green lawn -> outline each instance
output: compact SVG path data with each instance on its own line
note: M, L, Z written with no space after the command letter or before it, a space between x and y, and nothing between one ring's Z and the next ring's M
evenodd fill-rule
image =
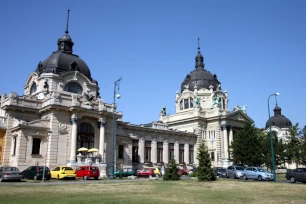
M29 185L17 184L7 185L0 185L0 203L20 203L24 204L31 203L72 203L70 204L84 203L88 204L95 203L140 203L142 204L153 203L230 203L240 204L251 203L306 203L306 185L300 184L265 182L249 182L234 180L220 180L213 182L200 182L192 180L176 181L150 181L145 180L141 181L130 181L122 183L117 183L105 181L79 182L74 184L64 183L57 185L43 185L39 184Z

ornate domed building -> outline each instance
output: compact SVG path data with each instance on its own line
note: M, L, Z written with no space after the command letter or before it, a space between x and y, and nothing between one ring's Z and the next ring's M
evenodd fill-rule
M236 132L243 127L245 123L253 123L253 120L247 115L246 106L235 106L233 111L229 111L228 104L228 93L226 90L222 91L221 84L215 75L211 74L208 70L205 69L204 58L201 53L199 45L198 48L198 52L195 61L195 69L187 75L181 85L181 92L176 92L176 113L172 115L161 114L160 120L167 124L170 129L192 132L196 133L196 137L189 143L196 146L185 146L185 153L189 148L193 148L196 153L197 151L197 147L202 140L205 140L209 149L213 165L220 167L226 167L231 164L230 160L229 147L233 139ZM197 163L196 155L194 155L193 161L196 165Z
M159 120L145 125L135 125L122 121L122 113L116 111L116 105L105 103L100 96L98 83L93 79L89 68L81 58L73 53L74 44L69 34L67 20L67 27L64 35L57 42L57 50L46 59L39 62L35 71L30 74L24 86L24 95L20 96L13 91L9 95L3 94L0 101L0 148L1 164L6 165L17 166L22 170L31 165L46 165L52 168L65 165L75 167L85 165L94 165L100 168L102 177L112 174L112 164L115 170L126 167L139 169L154 165L167 165L173 158L184 168L192 168L192 164L197 164L196 155L198 144L204 139L207 143L214 166L220 166L227 167L230 163L229 146L234 137L236 131L243 127L245 123L253 123L252 119L247 115L246 106L236 106L233 111L229 111L228 104L228 92L222 90L221 85L217 77L204 68L204 59L198 47L195 70L189 73L181 85L181 92L176 94L176 113L172 115L166 115L166 108L161 109ZM114 118L114 128L111 127Z

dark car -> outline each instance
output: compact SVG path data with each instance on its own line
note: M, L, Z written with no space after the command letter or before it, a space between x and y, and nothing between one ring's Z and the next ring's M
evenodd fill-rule
M31 166L29 167L22 172L23 176L23 178L31 179L35 180L42 179L43 175L43 172L44 166ZM50 170L46 165L45 169L45 173L44 178L48 180L50 180L51 177Z
M99 178L100 174L99 168L94 166L79 166L81 167L77 167L76 171L77 177L81 177L85 180L86 180L90 177L92 177L97 180Z
M219 176L221 178L226 178L227 172L228 171L224 168L216 168L215 171L217 176Z
M132 168L124 168L119 170L115 172L114 171L114 176L117 177L124 177L133 176L137 176L137 170Z

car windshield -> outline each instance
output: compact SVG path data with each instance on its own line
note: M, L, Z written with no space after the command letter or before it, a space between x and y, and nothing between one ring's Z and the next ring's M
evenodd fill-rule
M236 167L236 170L240 170L244 171L244 168L242 167Z
M74 170L70 167L63 167L64 170Z
M19 169L15 167L7 167L3 170L6 171L19 171Z
M268 172L264 169L258 168L257 170L260 172Z
M219 169L216 171L221 172L226 172L226 170L224 169Z

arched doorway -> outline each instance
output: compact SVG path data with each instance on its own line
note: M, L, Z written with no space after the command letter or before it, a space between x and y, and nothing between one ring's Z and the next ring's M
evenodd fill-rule
M84 122L85 123L81 123L78 127L77 144L77 149L84 147L89 149L94 147L94 129L91 124Z

